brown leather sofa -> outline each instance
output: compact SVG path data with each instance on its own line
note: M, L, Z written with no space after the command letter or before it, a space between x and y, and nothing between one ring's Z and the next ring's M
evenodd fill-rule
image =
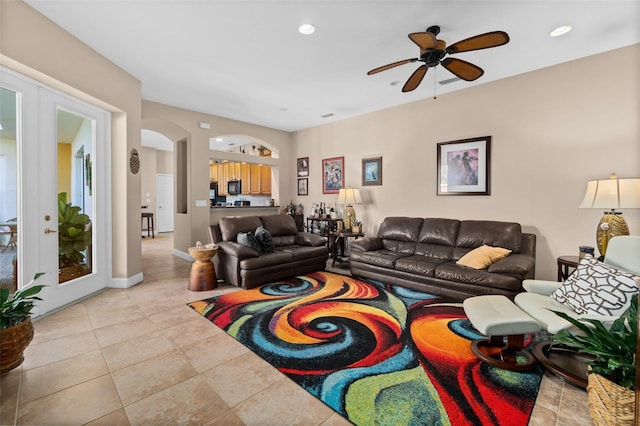
M377 235L356 240L351 243L349 256L352 275L381 281L385 283L402 286L455 300L462 300L471 296L490 294L504 295L512 299L523 290L521 282L525 279L534 278L536 235L522 232L520 224L508 222L464 220L433 218L387 217L380 226ZM510 255L492 264L486 269L474 269L456 264L465 254L482 245L505 248L513 251Z
M210 226L210 233L212 240L218 247L217 255L213 259L217 277L231 284L249 289L279 279L325 269L328 256L326 238L314 234L299 232L292 216L281 214L281 215L225 217L220 220L219 224ZM256 231L259 226L263 226L272 237L274 248L272 253L260 253L253 248L237 242L239 233Z

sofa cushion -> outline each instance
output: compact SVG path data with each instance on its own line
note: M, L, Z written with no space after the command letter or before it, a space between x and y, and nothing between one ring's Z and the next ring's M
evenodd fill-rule
M422 225L417 241L420 243L441 245L446 246L455 246L457 236L461 222L459 220L439 218L425 218Z
M472 249L485 245L497 247L502 247L511 250L515 253L519 253L521 244L521 226L517 223L508 222L467 220L461 222L460 227L456 241L456 247L454 251L454 259L458 260Z
M469 252L456 262L459 265L466 266L475 269L486 269L492 264L501 259L508 256L511 252L511 250L498 247L493 247L484 245Z
M410 242L417 242L418 237L423 222L423 218L395 217L386 217L378 230L378 237L384 240L392 240Z
M261 245L258 241L255 236L252 232L239 232L237 235L237 242L244 246L250 247L255 250L259 253L263 253L263 249Z
M454 247L445 245L426 243L418 243L415 248L414 253L417 255L439 259L446 260L452 260L453 258Z
M406 257L397 259L395 263L395 270L401 271L433 277L435 274L435 270L437 266L447 261L445 260L440 260L418 255Z
M412 256L409 254L399 253L397 252L383 249L371 252L350 252L350 258L351 260L387 268L394 269L396 261L402 258Z
M259 216L263 226L268 230L272 237L291 235L295 236L298 232L298 230L295 221L291 215L278 214L274 215Z
M270 233L263 226L259 226L255 232L255 236L257 240L260 244L263 252L266 253L272 253L274 250L274 245L272 237Z
M630 273L622 271L599 261L589 255L581 260L574 273L570 275L560 288L550 296L579 314L594 315L620 316L628 307L632 296L639 291L634 280L636 276Z
M279 265L286 268L286 263L293 261L293 254L277 250L273 253L266 254L261 256L244 259L240 261L240 269L245 269L247 270L264 268L276 265Z
M257 216L247 216L245 217L225 217L220 219L219 224L221 234L223 241L237 241L237 234L240 232L253 232L257 227L263 224Z
M533 270L535 263L535 259L533 256L525 254L512 254L494 263L488 267L487 271L493 273L514 274L523 276Z
M521 279L512 275L492 273L485 270L477 270L458 265L453 261L442 264L436 267L435 277L444 280L468 284L472 284L502 289L512 291L522 291Z
M291 245L285 246L278 247L278 250L292 254L294 260L307 259L322 256L326 256L328 252L326 246L327 245L319 246L310 246Z

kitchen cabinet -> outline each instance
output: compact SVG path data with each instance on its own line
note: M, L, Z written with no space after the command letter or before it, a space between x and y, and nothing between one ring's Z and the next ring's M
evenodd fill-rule
M242 180L242 195L271 195L271 167L263 165L254 164L225 162L210 165L210 180L218 183L218 192L220 196L228 196L228 187L227 185L229 180Z
M251 182L250 178L251 170L251 165L246 163L241 163L241 170L242 192L243 195L247 195L251 194Z
M262 194L271 195L271 166L260 166L260 193Z
M218 182L218 165L216 164L211 164L210 167L210 181L214 182Z
M255 195L260 195L260 165L256 164L250 164L250 194Z

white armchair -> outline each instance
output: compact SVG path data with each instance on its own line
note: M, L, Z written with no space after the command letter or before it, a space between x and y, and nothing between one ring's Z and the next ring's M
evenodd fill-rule
M541 328L549 333L556 334L559 330L573 326L570 323L556 315L553 311L561 311L574 318L591 318L606 322L615 320L616 316L586 314L581 315L550 296L564 284L559 282L536 280L524 280L523 285L526 291L517 295L514 300L517 306L540 323ZM604 263L620 271L640 276L640 236L618 236L610 240ZM545 359L549 347L548 343L537 346L534 353L545 366L566 380L578 386L586 386L586 382L574 374L558 370L549 359Z

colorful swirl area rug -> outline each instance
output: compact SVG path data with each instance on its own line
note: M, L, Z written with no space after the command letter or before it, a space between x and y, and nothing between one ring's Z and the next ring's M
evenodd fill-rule
M470 341L481 336L472 326L459 303L447 303L438 297L404 288L325 272L316 272L248 290L235 292L188 304L193 308L355 425L527 425L543 375L540 369L525 373L497 369L479 361L470 351Z

